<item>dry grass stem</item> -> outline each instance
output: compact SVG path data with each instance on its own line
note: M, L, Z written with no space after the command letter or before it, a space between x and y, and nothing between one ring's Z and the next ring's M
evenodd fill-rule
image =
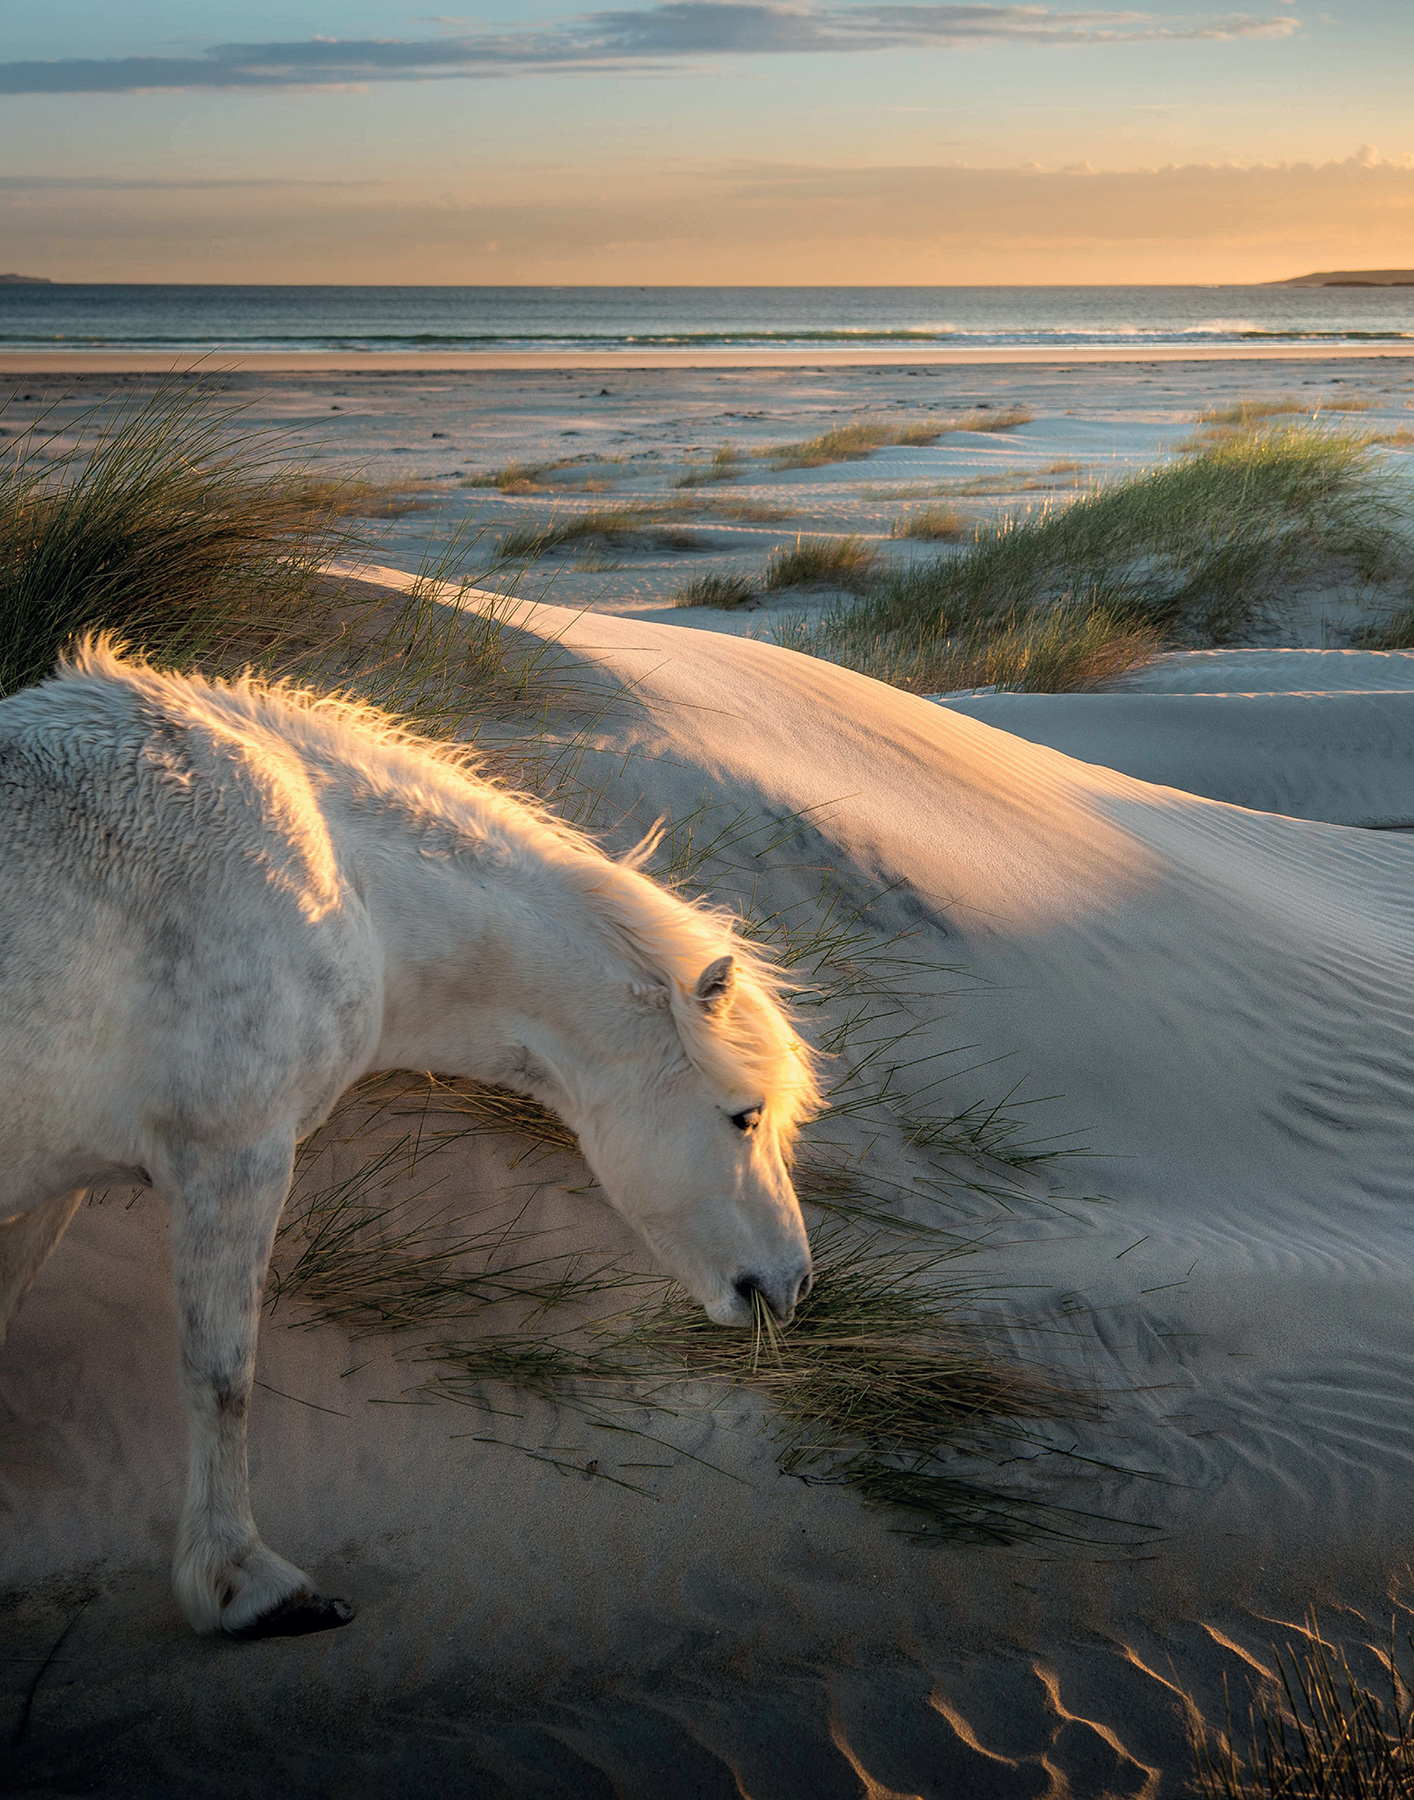
M1324 1641L1313 1613L1303 1645L1276 1650L1277 1693L1251 1694L1244 1728L1234 1724L1229 1707L1226 1733L1216 1734L1201 1725L1196 1707L1189 1707L1195 1790L1201 1800L1406 1800L1414 1790L1414 1688L1400 1667L1399 1647L1392 1632L1388 1651L1377 1655L1383 1671L1376 1687L1357 1676L1344 1653Z

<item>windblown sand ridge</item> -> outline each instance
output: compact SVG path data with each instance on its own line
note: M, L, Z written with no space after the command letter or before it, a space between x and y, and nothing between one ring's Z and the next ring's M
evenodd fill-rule
M945 699L948 708L1084 762L1100 763L1147 781L1258 810L1331 823L1382 829L1414 829L1414 772L1407 723L1414 684L1414 653L1291 649L1186 652L1168 656L1113 683L1114 692L1083 694L983 694Z
M920 966L964 969L945 1008L904 999L919 1028L910 1055L955 1052L957 1108L1025 1081L1039 1135L1076 1130L1088 1149L994 1205L960 1187L943 1223L981 1237L967 1272L994 1284L998 1330L1048 1364L1086 1373L1111 1399L1104 1419L1054 1430L1027 1476L1038 1493L1127 1522L1084 1545L920 1549L842 1494L781 1480L745 1400L661 1429L736 1479L688 1463L660 1477L656 1503L474 1438L597 1455L567 1421L520 1399L513 1421L420 1404L385 1342L266 1323L253 1435L257 1502L268 1539L361 1603L355 1626L324 1639L246 1647L198 1642L178 1622L164 1590L181 1455L161 1217L154 1205L87 1207L40 1281L0 1359L12 1640L40 1660L95 1587L33 1705L19 1778L37 1792L102 1775L102 1791L195 1792L322 1791L335 1753L341 1793L399 1793L434 1782L510 1794L1087 1795L1178 1792L1186 1766L1183 1689L1220 1716L1222 1675L1240 1679L1313 1598L1362 1609L1350 1631L1376 1638L1410 1551L1407 1496L1414 1473L1411 1162L1414 1132L1414 843L1340 822L1395 823L1414 736L1406 658L1359 668L1360 692L1326 695L1320 749L1305 760L1292 711L1222 694L1080 696L1084 757L1025 740L1020 696L938 705L761 643L541 606L522 622L624 695L589 729L581 776L625 833L701 807L773 822L734 856L738 878L775 910L812 904L827 879ZM609 1254L628 1242L564 1164L527 1174L493 1138L460 1149L451 1189L521 1185L548 1226L574 1219ZM1198 723L1161 733L1161 786L1109 767L1145 742L1140 709ZM914 1166L900 1140L842 1132L839 1141L906 1183ZM34 1666L9 1674L16 1712ZM1221 743L1223 801L1208 799Z

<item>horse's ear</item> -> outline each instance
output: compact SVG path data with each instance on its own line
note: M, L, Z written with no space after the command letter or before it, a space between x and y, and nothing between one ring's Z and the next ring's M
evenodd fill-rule
M734 958L728 953L708 965L699 977L693 989L693 998L710 1015L720 1014L730 1006L735 993L736 975Z

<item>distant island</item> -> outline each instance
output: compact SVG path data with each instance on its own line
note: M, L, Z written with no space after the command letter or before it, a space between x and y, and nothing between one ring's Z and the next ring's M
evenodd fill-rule
M1414 269L1388 269L1316 272L1269 285L1324 287L1391 287L1414 286Z
M16 273L0 273L0 285L52 285L51 278L24 275Z

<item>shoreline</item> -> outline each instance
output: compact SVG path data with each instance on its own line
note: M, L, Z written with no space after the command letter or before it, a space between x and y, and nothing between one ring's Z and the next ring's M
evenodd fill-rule
M879 367L1047 365L1053 366L1293 361L1402 360L1414 358L1414 342L1256 344L1212 346L1119 346L1115 345L950 347L943 349L876 349L721 351L585 352L581 353L473 352L437 353L393 352L226 352L187 353L51 351L0 353L0 375L180 375L198 373L316 374L577 371L788 369Z

